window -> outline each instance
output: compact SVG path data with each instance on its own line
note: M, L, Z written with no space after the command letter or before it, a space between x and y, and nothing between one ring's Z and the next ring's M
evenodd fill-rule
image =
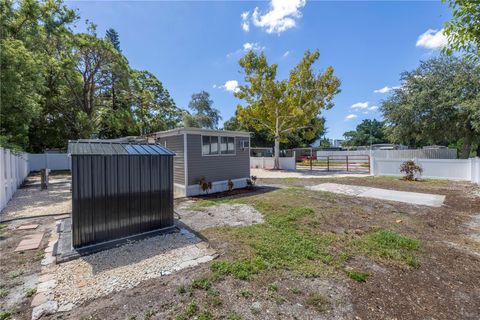
M235 154L235 138L233 137L221 137L221 154Z
M202 155L226 155L235 154L235 137L202 136Z
M219 153L218 142L218 137L214 136L203 136L202 139L202 154L205 155L214 155Z

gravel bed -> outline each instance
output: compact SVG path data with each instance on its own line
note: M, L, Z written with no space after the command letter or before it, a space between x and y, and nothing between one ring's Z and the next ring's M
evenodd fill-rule
M40 191L40 177L36 176L30 176L23 187L17 190L5 209L1 212L0 220L8 220L17 218L34 217L38 217L46 215L67 213L71 212L71 203L70 180L68 176L60 176L50 177L49 189Z
M212 227L221 226L241 226L255 224L264 222L262 214L253 207L245 204L231 204L227 203L201 208L201 210L193 210L190 208L194 205L195 201L190 200L179 203L175 210L181 221L194 230L199 231Z
M192 267L201 263L209 261L214 258L215 251L209 248L207 244L185 229L178 233L167 234L129 243L122 246L90 255L68 262L56 265L54 272L57 285L54 289L54 296L60 307L71 304L78 305L88 300L92 300L110 293L131 288L148 279L157 278L188 267Z

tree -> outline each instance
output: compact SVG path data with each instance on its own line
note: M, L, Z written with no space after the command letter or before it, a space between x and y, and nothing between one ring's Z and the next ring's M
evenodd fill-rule
M474 62L456 57L441 56L420 63L418 68L410 72L405 72L401 74L402 87L394 91L393 95L383 102L381 109L386 122L386 134L393 142L406 144L412 146L420 146L430 144L438 144L447 145L461 141L463 145L461 158L467 158L473 145L480 143L480 66ZM480 147L477 152L480 156Z
M275 169L279 168L280 143L286 141L289 134L302 130L306 130L304 135L313 138L312 121L318 117L321 110L331 108L333 104L332 99L339 91L340 81L333 73L333 67L328 67L323 73L315 73L312 68L319 57L319 52L306 51L303 57L296 67L290 73L288 79L277 80L277 64L269 65L264 53L258 54L250 50L239 62L245 74L244 78L246 85L241 85L235 96L246 101L246 106L237 106L237 115L240 122L246 125L250 125L260 130L265 130L273 136L275 149Z
M107 41L109 41L118 52L121 52L119 36L118 32L114 29L113 28L109 28L106 32L106 33L105 37Z
M452 8L453 14L452 20L446 23L444 32L448 39L448 45L444 50L446 53L451 54L455 51L462 51L471 59L478 61L480 60L480 2L476 1L460 0L443 0L444 2L448 2L449 6Z
M373 144L385 143L389 142L385 134L385 126L384 122L375 120L365 119L358 126L357 124L356 130L350 131L344 133L345 142L342 144L345 146L365 146Z
M133 70L131 76L131 89L130 96L133 112L137 121L139 131L140 135L145 135L154 132L175 128L181 120L181 112L176 106L168 91L164 88L162 83L151 73L147 71L143 71Z
M192 114L186 112L183 117L184 125L186 127L195 127L212 129L216 129L218 126L218 122L222 119L220 115L220 110L213 108L213 100L210 99L209 93L205 91L201 91L201 92L193 94L188 106L194 113Z

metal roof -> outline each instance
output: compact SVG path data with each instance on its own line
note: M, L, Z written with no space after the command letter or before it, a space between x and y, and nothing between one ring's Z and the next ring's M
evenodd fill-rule
M159 144L153 143L130 143L106 141L96 140L98 141L69 141L68 148L68 153L72 155L175 155L175 153Z

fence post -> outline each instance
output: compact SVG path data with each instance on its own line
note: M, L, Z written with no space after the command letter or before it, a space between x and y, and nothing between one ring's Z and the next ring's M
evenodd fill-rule
M330 171L329 164L329 157L331 156L327 156L327 171Z
M346 161L347 173L349 170L349 163L348 154L346 157Z
M1 210L5 207L6 203L6 193L5 176L6 172L5 155L5 149L0 147L0 210Z
M296 159L296 151L293 151L294 166L294 170L296 170L296 162L297 164Z

